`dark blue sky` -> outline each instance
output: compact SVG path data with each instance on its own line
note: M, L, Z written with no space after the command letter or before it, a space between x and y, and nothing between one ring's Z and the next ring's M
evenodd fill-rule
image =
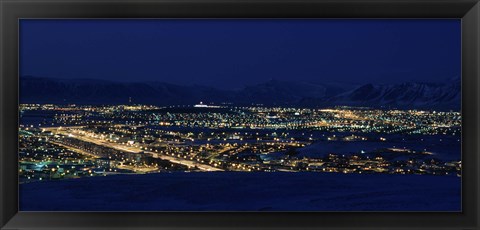
M460 76L461 62L461 20L328 20L324 19L310 20L204 20L185 19L175 20L31 20L20 21L20 74L59 78L89 78L122 81L160 81L178 84L199 84L232 89L267 81L271 79L317 82L331 81L355 83L392 83L410 81L421 81L436 82Z

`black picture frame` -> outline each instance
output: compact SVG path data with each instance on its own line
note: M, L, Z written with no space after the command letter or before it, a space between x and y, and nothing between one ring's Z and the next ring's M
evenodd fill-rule
M480 83L479 79L480 47L480 5L478 0L0 0L1 33L0 64L1 75L0 86L0 223L1 229L200 229L376 229L480 229L479 216L480 187L479 178L480 159L479 155L480 107ZM22 18L461 18L462 22L462 168L462 212L266 212L70 212L18 212L17 150L18 130L18 21Z

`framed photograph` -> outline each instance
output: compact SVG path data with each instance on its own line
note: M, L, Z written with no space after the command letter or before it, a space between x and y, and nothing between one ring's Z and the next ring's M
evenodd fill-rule
M479 127L480 83L479 78L480 6L477 0L368 1L288 0L245 1L90 0L0 0L1 28L0 154L1 198L0 217L1 229L211 229L479 229Z

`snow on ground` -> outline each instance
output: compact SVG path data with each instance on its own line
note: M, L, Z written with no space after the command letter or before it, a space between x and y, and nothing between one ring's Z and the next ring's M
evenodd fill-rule
M208 173L168 173L137 175L122 175L29 183L20 185L20 211L26 211L461 211L461 178L449 176L365 174L307 173L253 173L231 172L210 172Z
M425 143L418 140L400 141L389 141L385 142L377 141L353 141L349 142L341 141L319 141L298 150L300 154L299 157L323 157L331 153L348 155L352 153L359 154L362 150L366 152L370 152L381 149L392 148L409 149L417 151L421 151L425 150L434 153L432 157L447 161L457 161L461 159L461 142L459 142L450 137L449 138L429 137L425 136ZM443 139L443 141L439 140Z

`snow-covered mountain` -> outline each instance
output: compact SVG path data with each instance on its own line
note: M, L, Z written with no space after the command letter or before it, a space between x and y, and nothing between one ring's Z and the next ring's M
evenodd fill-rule
M181 86L159 82L147 82L129 83L87 79L61 79L30 77L22 77L20 81L20 101L23 103L68 103L91 104L125 104L131 99L133 103L156 104L162 105L182 103L185 104L197 103L201 100L207 101L214 98L214 102L229 100L231 92L223 91L214 88L201 86Z
M228 102L239 105L262 104L267 105L288 106L318 107L347 105L352 106L385 107L392 108L459 110L461 103L461 82L459 78L444 83L407 83L386 85L374 84L367 84L359 86L328 82L322 84L306 82L272 80L260 84L248 86L240 90L222 90L211 87L198 85L184 86L158 82L143 82L131 83L84 79L62 79L31 77L22 77L20 81L20 102L25 103L66 103L89 104L118 104L127 103L131 97L133 103L164 105L181 104L193 104L201 101L217 103Z
M294 81L287 81L272 80L256 85L248 86L236 93L236 102L249 103L247 104L256 103L271 105L305 105L304 102L308 99L314 99L324 101L325 99L346 91L353 88L351 85L343 85L331 83L323 83L321 84L317 83Z
M459 110L461 103L461 82L459 78L443 83L408 83L385 85L380 85L366 84L347 92L335 96L328 99L328 104L332 104L358 106L380 106L400 108L414 108L437 109L448 109Z

